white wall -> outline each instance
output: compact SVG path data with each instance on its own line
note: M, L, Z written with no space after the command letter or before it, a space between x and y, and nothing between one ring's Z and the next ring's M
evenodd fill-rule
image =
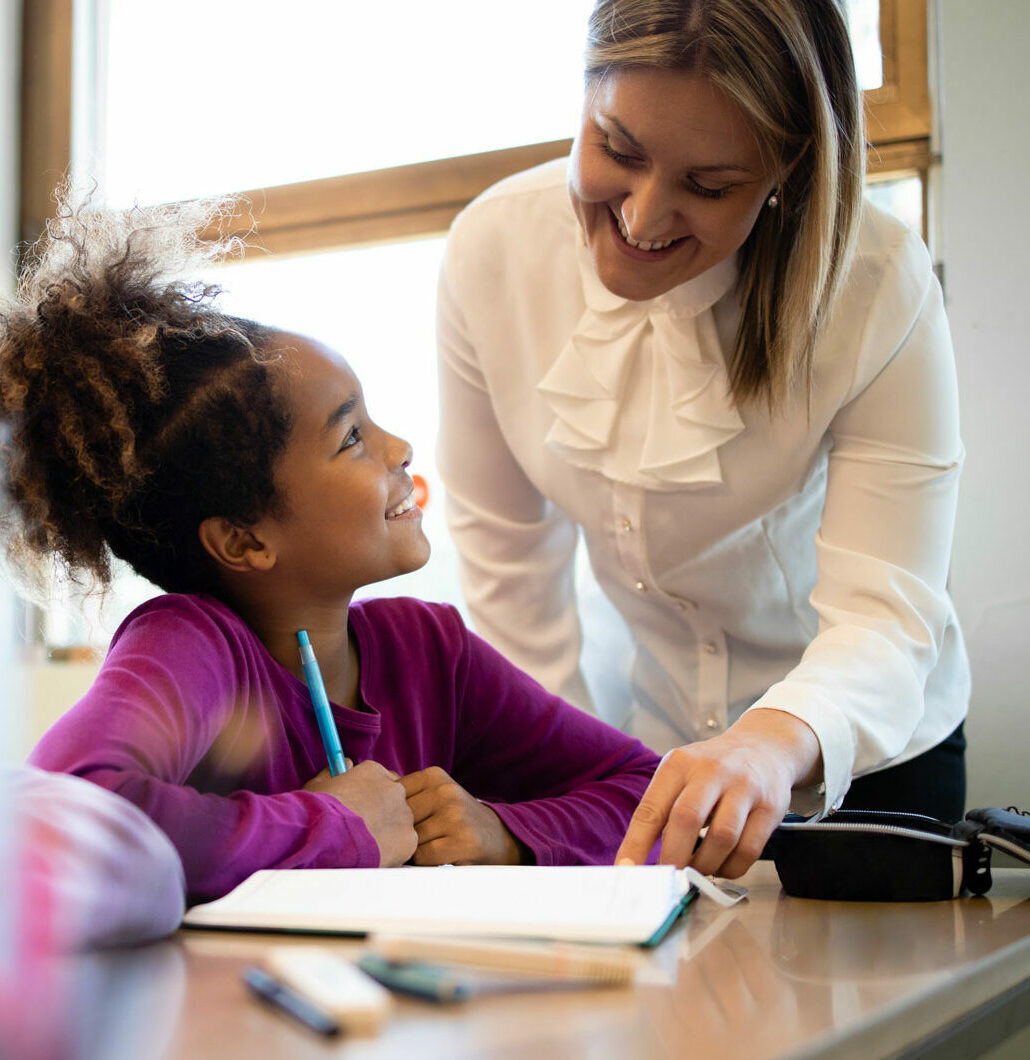
M1030 809L1030 509L1030 139L1030 61L1030 4L1025 0L938 0L940 20L941 138L941 246L947 301L957 358L967 463L963 478L952 570L952 589L966 635L973 666L973 700L969 723L969 807L1017 804Z

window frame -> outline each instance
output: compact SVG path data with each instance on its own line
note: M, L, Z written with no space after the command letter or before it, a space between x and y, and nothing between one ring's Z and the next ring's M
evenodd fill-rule
M22 58L20 94L19 235L22 245L33 243L44 230L46 220L53 212L54 192L69 171L72 146L73 0L24 0L22 7Z
M560 140L273 187L240 190L242 209L230 223L233 233L248 236L248 253L273 254L306 253L445 233L454 217L469 201L499 179L539 163L568 154L572 140ZM22 140L20 203L20 239L29 244L39 236L52 209L54 190L69 170L72 153L73 41L73 0L25 0L23 15ZM868 173L875 180L890 174L918 172L925 188L931 162L927 0L880 0L880 34L883 57L883 85L864 93L868 147ZM928 222L924 211L924 240Z

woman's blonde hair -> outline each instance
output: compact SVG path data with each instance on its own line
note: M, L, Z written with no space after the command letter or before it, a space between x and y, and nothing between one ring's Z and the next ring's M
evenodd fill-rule
M798 386L808 387L816 342L850 262L860 218L865 155L862 131L862 105L842 0L598 0L589 21L586 67L588 84L622 68L653 68L689 71L703 75L735 101L750 121L769 160L777 165L794 165L776 193L778 204L763 209L740 253L740 293L743 309L730 366L731 393L737 402L761 397L775 408Z

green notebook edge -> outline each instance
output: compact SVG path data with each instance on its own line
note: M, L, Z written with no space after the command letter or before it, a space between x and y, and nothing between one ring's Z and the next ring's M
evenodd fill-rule
M692 886L675 905L666 918L649 938L639 945L643 948L654 948L664 939L685 912L688 906L700 893L696 887Z

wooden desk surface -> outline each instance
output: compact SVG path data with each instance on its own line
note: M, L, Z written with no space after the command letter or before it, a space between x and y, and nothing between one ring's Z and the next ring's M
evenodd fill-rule
M77 1056L93 1060L305 1060L310 1057L379 1058L607 1058L716 1057L723 1060L794 1057L868 1060L902 1053L933 1035L966 1034L963 1056L975 1055L970 1029L990 1024L977 1016L1003 1004L1009 1032L1030 1017L1030 870L996 870L994 891L987 898L916 904L847 904L794 899L783 896L771 865L760 864L742 881L752 890L748 900L726 911L703 899L693 903L683 924L649 957L635 985L626 988L482 998L454 1008L401 998L378 1037L325 1040L258 1004L244 989L239 972L284 937L181 931L171 940L148 947L70 959L65 968L78 1001L73 1030ZM305 942L357 953L360 942L322 938Z

